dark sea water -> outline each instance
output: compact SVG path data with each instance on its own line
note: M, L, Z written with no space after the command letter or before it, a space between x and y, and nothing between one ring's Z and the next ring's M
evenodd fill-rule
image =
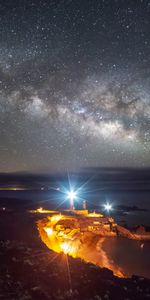
M124 213L126 214L122 216L118 215L115 215L115 219L117 223L119 223L123 221L130 226L142 225L150 227L150 211L148 210L146 211L135 211Z
M150 241L143 242L139 241L136 241L124 238L119 237L117 238L106 238L103 243L103 249L106 253L109 258L110 259L114 261L114 264L120 267L125 275L128 276L137 275L142 276L148 278L150 278ZM142 249L141 247L142 244Z
M82 199L86 199L87 203L87 208L91 210L97 210L101 211L102 205L107 202L110 202L114 208L112 215L115 218L116 222L125 221L129 226L136 225L141 225L150 226L150 192L141 191L143 192L131 192L127 191L117 192L112 192L108 191L102 192L95 192L91 190L90 194L81 192L80 198L75 201L75 206L78 210L82 208ZM7 198L7 204L13 208L19 207L23 209L28 209L40 207L40 206L51 209L65 208L69 208L69 202L64 193L48 191L0 191L0 204L5 206L5 202L4 199ZM118 214L115 210L116 205L123 205L129 207L135 206L139 208L139 210L129 211L131 212L126 211L123 215Z

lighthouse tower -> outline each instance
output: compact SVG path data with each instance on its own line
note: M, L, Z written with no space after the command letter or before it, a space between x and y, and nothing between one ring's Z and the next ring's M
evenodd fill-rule
M83 200L82 205L83 210L86 210L87 208L86 204L86 200Z

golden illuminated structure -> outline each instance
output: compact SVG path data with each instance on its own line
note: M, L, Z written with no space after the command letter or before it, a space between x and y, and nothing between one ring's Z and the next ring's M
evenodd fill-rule
M81 210L74 210L74 209L58 211L46 210L41 207L35 210L31 210L30 213L45 214L45 217L37 222L37 225L41 239L46 244L48 248L58 253L64 253L65 255L69 255L75 258L78 257L88 262L91 262L99 266L111 269L115 275L120 277L124 277L124 275L120 268L113 263L108 257L102 247L103 242L106 237L116 237L119 235L131 239L142 240L146 239L150 239L150 235L143 235L134 233L123 227L116 224L113 218L96 212L89 212L85 209Z
M42 240L50 249L58 253L63 253L71 256L74 258L79 257L83 259L88 262L89 261L98 264L99 266L106 267L112 269L115 275L122 277L123 275L121 271L109 261L109 260L102 249L100 249L100 242L99 245L99 253L101 253L101 262L96 262L94 257L91 253L92 246L96 251L96 241L101 238L102 242L105 236L116 236L115 228L115 224L113 219L105 217L101 214L84 212L80 211L70 210L66 210L61 213L57 214L49 215L45 218L37 222L38 229ZM39 210L43 213L43 211Z
M39 213L48 214L52 214L57 213L57 211L44 209L41 207L38 208L34 210L29 210L30 213Z

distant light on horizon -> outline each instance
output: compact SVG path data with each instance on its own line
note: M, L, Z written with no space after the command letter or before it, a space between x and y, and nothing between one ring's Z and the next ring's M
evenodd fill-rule
M104 205L104 209L109 213L112 209L112 204L108 203L107 203L105 204Z

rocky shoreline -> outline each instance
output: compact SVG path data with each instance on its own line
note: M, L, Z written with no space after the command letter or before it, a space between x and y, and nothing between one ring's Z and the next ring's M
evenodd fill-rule
M75 300L127 300L146 300L150 299L150 280L142 277L134 276L131 278L119 278L113 275L113 272L105 268L101 268L93 264L84 262L80 259L75 259L65 255L55 253L47 248L40 240L36 226L37 216L24 213L2 215L0 221L0 234L1 238L0 247L0 257L1 261L0 276L0 296L2 300L66 300L70 299Z

